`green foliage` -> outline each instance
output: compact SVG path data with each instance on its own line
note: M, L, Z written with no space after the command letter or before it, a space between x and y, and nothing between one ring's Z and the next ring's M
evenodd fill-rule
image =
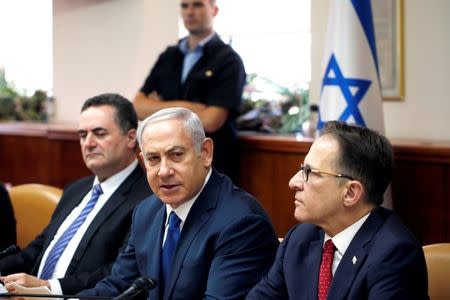
M46 92L38 90L30 97L26 96L24 92L18 90L8 83L5 78L5 74L3 69L0 69L0 120L42 121L46 121L46 116L45 105L47 97Z
M309 89L291 89L281 86L267 78L261 77L254 73L247 76L247 83L244 90L241 117L237 119L241 129L250 129L278 133L291 133L298 132L301 128L301 124L309 118ZM250 123L247 116L252 114L252 119ZM251 128L245 128L248 124L252 124Z

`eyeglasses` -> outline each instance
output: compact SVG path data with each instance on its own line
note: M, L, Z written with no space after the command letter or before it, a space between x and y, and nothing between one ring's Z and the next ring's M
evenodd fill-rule
M302 174L302 178L304 183L308 182L310 173L323 174L334 176L340 178L347 178L351 180L355 180L350 176L342 174L338 174L329 172L320 171L316 169L311 169L313 168L303 166L303 164L300 164L300 170Z

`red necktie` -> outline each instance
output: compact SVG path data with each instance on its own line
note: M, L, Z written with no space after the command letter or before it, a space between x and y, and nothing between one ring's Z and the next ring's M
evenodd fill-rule
M334 252L335 247L331 239L328 239L325 243L323 250L322 260L320 268L319 276L318 295L318 300L325 300L327 297L328 291L331 284L332 278L333 277L332 272L332 267Z

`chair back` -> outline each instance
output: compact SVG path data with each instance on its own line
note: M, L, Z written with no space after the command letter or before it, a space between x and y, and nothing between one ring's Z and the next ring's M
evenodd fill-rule
M423 246L427 266L428 276L428 283L429 295L431 300L438 299L450 299L450 243L441 243L439 244L434 244Z
M17 241L17 245L24 249L48 224L62 194L62 190L56 187L40 184L23 184L21 185L13 186L9 191L9 193L14 211L16 221Z

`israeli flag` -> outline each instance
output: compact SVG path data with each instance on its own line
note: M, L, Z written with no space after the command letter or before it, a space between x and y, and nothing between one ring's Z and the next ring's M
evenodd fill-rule
M327 32L327 38L323 63L323 76L321 89L318 128L321 129L326 121L335 120L340 120L365 126L384 134L384 122L382 110L382 101L373 20L370 0L331 0L331 4Z

